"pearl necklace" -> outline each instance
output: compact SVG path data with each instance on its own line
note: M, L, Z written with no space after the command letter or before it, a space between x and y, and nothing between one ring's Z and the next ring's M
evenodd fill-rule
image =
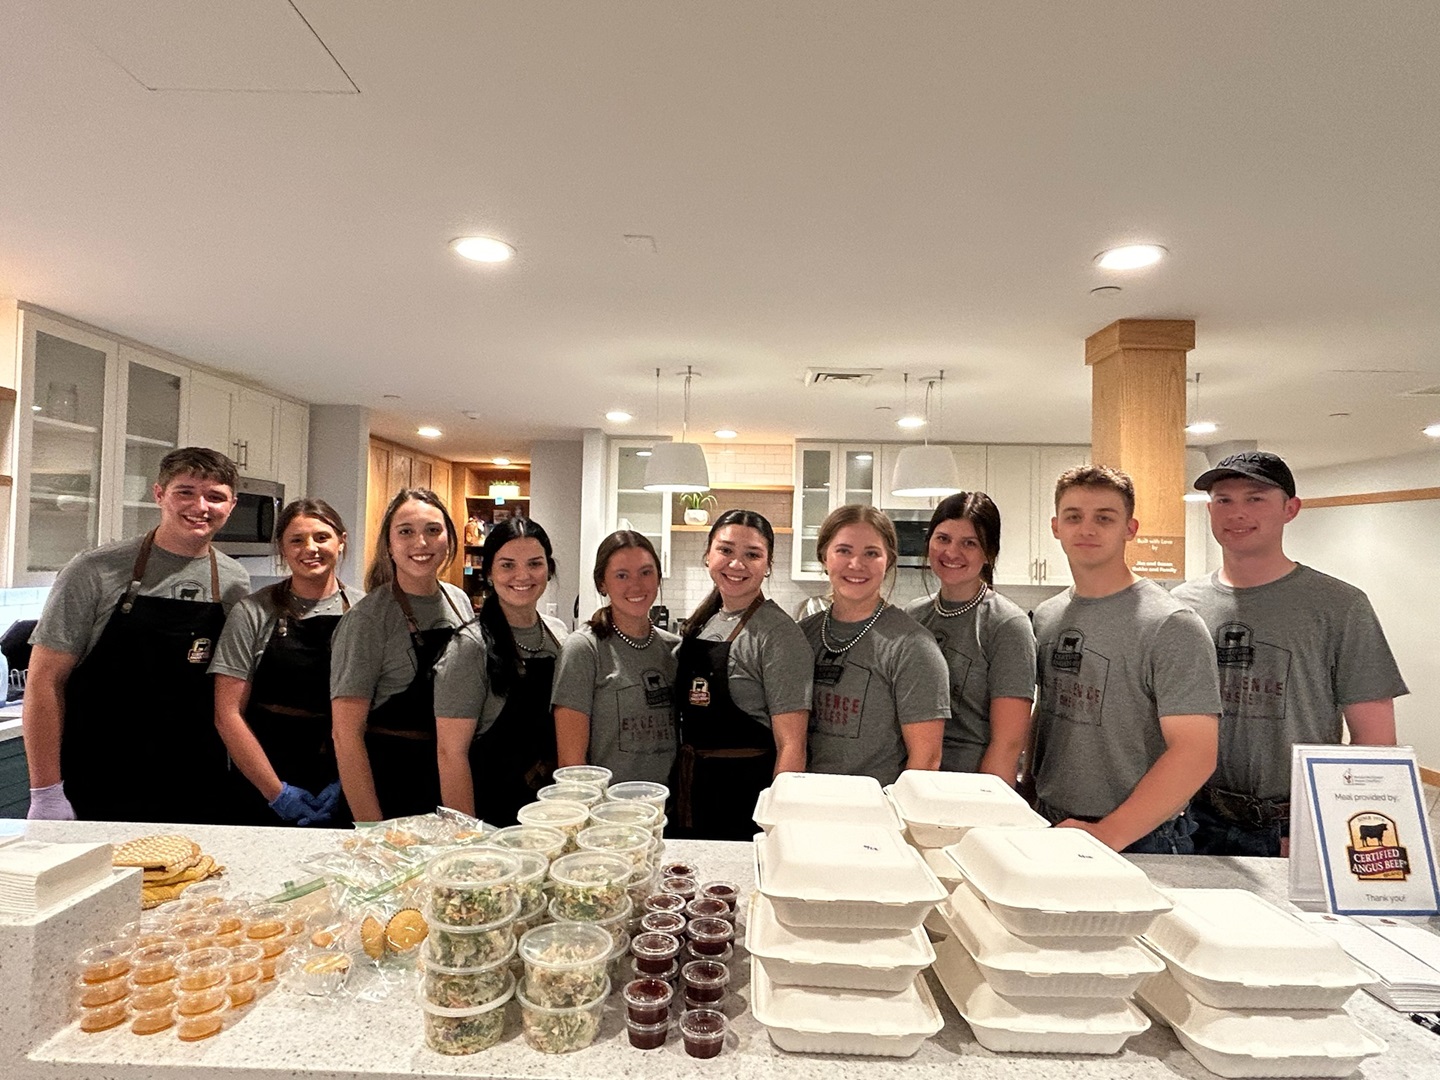
M653 623L649 626L649 630L643 641L637 641L622 632L612 619L611 624L611 629L618 638L635 650L642 651L650 645L655 633L655 628Z
M859 631L847 642L842 645L838 646L832 644L829 637L831 618L831 608L826 608L821 627L821 636L822 644L827 652L833 655L843 655L859 642L878 619L887 605L882 598L875 610Z
M986 596L989 590L989 584L982 582L981 588L974 597L955 608L948 609L942 606L942 601L938 591L933 600L934 609L941 618L953 618L966 613L976 608Z

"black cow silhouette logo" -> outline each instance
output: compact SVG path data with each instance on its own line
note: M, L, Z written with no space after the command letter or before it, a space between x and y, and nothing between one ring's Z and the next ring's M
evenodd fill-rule
M1218 664L1222 666L1234 666L1249 667L1254 664L1256 651L1253 642L1253 630L1245 624L1234 622L1221 625L1215 635Z
M1389 825L1383 822L1378 824L1364 825L1358 825L1359 842L1363 846L1368 846L1366 841L1373 841L1373 846L1379 846L1383 840Z
M1084 636L1082 632L1074 629L1068 629L1061 632L1059 639L1051 654L1051 664L1058 670L1077 674L1081 670L1084 648Z

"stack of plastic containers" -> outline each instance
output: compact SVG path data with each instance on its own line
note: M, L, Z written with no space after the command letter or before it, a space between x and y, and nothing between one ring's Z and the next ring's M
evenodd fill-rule
M920 850L927 864L949 890L958 885L962 877L945 848L959 841L973 827L1048 828L1048 822L1036 813L1012 787L993 775L907 770L885 791L905 826L908 841ZM925 927L938 939L949 935L948 926L936 911L927 916Z
M953 935L937 945L936 975L983 1047L996 1051L1110 1055L1150 1024L1130 999L1144 978L1157 972L1157 960L1136 941L1171 904L1149 881L1141 870L1080 829L974 828L947 850L965 877L940 910Z
M611 986L607 972L612 945L611 936L597 925L580 923L553 923L530 930L520 941L519 949L524 966L524 979L515 994L520 1005L525 1040L534 1048L544 1053L564 1053L588 1047L598 1033L603 1009Z
M629 857L607 851L578 851L555 860L550 867L550 919L560 923L588 923L605 930L610 936L612 944L609 957L617 965L622 965L630 942L629 929L634 903L629 888L637 868Z
M1386 1044L1351 1019L1341 1008L1355 990L1373 981L1369 973L1353 962L1334 941L1300 919L1245 891L1226 889L1165 889L1175 908L1152 924L1142 940L1163 961L1166 970L1145 980L1138 997L1152 1015L1172 1027L1183 1046L1208 1070L1226 1077L1337 1077L1350 1075L1364 1058L1383 1052Z
M514 992L515 982L509 966L516 949L515 921L522 908L522 890L534 891L534 867L517 852L478 847L461 850L432 859L425 872L428 889L425 913L429 931L425 939L419 1001L424 1016L426 1045L442 1054L469 1054L498 1043L504 1027L504 1006Z
M920 973L935 957L920 923L946 891L914 848L908 846L878 784L866 777L782 774L757 805L756 819L769 833L756 839L757 894L751 899L746 940L752 956L751 1009L777 1046L788 1051L908 1057L943 1026L941 1015Z

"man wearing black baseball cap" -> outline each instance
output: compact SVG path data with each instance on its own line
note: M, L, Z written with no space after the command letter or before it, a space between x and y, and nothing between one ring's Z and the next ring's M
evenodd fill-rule
M1354 744L1391 745L1396 741L1393 699L1408 692L1369 600L1360 589L1290 560L1283 551L1283 529L1301 509L1292 472L1278 455L1258 450L1232 454L1194 480L1195 489L1208 492L1211 529L1224 554L1220 571L1177 587L1171 595L1199 612L1216 644L1223 707L1217 770L1190 805L1198 827L1194 840L1196 854L1283 856L1288 848L1291 745L1298 743L1340 743L1343 721Z

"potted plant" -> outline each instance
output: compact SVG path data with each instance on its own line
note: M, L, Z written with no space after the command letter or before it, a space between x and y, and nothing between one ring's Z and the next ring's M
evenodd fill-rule
M718 506L718 502L713 495L696 491L681 493L680 498L684 511L684 520L687 525L706 525L709 521L707 506L713 507Z

